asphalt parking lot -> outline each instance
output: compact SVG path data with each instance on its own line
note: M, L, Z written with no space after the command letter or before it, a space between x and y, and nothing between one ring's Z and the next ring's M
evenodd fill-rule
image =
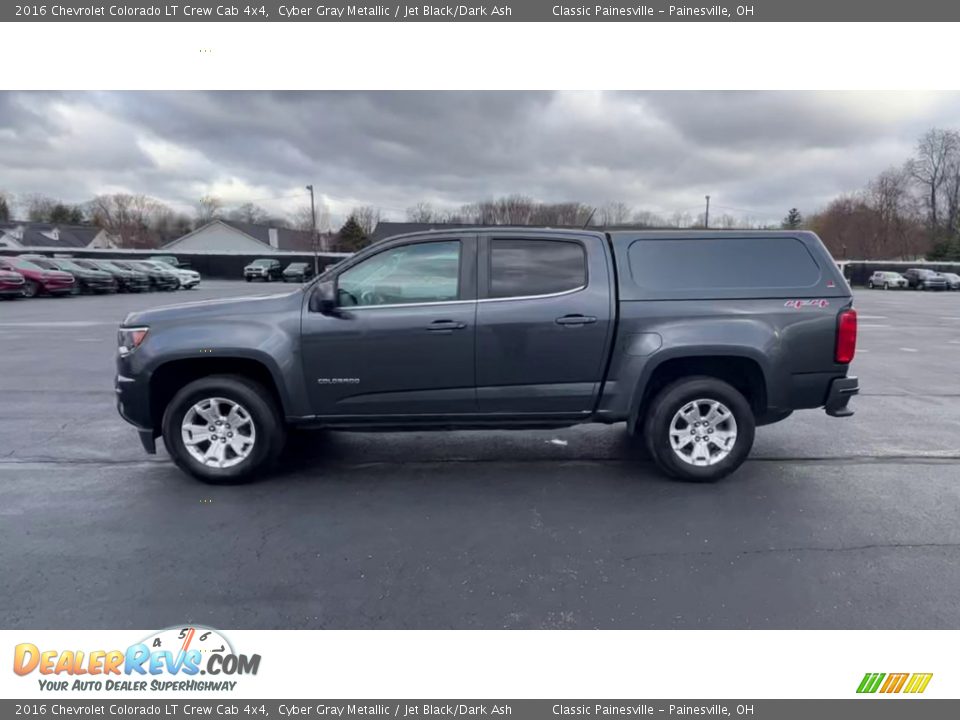
M759 429L752 458L738 473L717 485L686 485L661 478L621 426L573 428L559 431L378 434L322 433L296 439L278 475L241 487L207 487L180 473L164 455L145 456L133 431L116 413L112 388L116 325L129 310L205 298L276 292L282 286L206 281L199 290L136 296L77 297L0 303L0 622L3 628L161 628L188 621L226 628L950 628L960 627L960 293L856 291L861 331L855 370L863 386L853 419L833 419L818 411L801 411L779 425Z

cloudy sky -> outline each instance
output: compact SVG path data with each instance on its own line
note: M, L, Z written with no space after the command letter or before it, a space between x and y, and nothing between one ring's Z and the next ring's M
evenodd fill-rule
M960 93L653 92L194 92L38 93L0 92L0 190L20 196L38 192L70 202L82 202L97 194L116 191L148 194L188 213L202 195L214 194L229 208L251 200L273 212L291 212L307 200L303 186L312 182L337 223L353 205L378 205L389 219L403 220L406 208L422 200L444 209L502 194L521 193L543 201L578 200L593 204L618 201L667 216L677 211L699 212L708 193L715 211L758 221L779 220L791 206L810 213L839 193L860 189L877 172L907 159L919 134L931 126L960 127Z

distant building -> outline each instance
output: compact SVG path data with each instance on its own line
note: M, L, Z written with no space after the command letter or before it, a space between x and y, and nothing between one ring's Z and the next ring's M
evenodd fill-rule
M216 219L183 236L165 244L162 250L189 253L227 253L248 254L267 251L308 252L314 250L310 232L221 219ZM330 244L330 235L319 234L319 252L326 252Z
M0 248L27 249L47 248L54 249L113 247L111 236L100 228L92 225L60 225L51 223L8 222L0 224Z

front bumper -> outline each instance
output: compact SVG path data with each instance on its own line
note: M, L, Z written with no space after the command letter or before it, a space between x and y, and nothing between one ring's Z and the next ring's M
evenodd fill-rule
M834 379L830 384L824 411L831 417L846 417L854 415L854 411L848 407L851 398L860 392L859 382L856 376Z
M126 376L119 372L115 378L115 386L117 409L121 417L136 428L142 445L147 453L152 454L156 453L155 433L152 427L149 403L149 390L147 382Z

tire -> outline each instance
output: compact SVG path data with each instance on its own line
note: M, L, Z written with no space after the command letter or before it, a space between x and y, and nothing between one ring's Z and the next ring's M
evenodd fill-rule
M644 435L649 453L660 469L671 477L692 482L714 482L734 472L746 459L752 447L755 434L755 421L752 409L744 396L728 383L709 376L692 376L677 380L661 390L651 403L644 424ZM733 425L729 422L731 415L735 426L735 437L725 456L711 464L694 464L681 458L679 453L689 448L694 455L693 444L676 451L671 441L671 431L676 417L688 406L698 400L719 402L728 412L721 421L713 422L708 431L732 430ZM706 444L709 456L716 456L724 451L714 445ZM707 406L696 409L702 421L706 416L703 412Z
M922 291L926 290L926 286L925 283L921 282L917 284L917 290Z
M251 283L251 278L246 276L244 277L245 281L249 283L250 281Z
M36 297L39 293L40 288L38 284L34 281L30 280L26 280L24 290L24 297L31 298Z
M885 291L890 289L889 283L885 282L883 285L883 290L885 290Z
M177 392L164 411L162 429L164 443L175 464L182 470L205 483L221 485L239 484L257 479L273 465L281 453L285 444L286 430L280 413L269 392L257 382L235 375L213 375L190 383ZM254 440L247 456L230 466L218 467L204 464L192 455L184 441L183 421L198 403L215 398L239 405L252 426ZM210 448L210 443L201 442L195 449L200 453ZM228 461L235 460L238 454L228 449L235 456ZM200 415L194 414L194 419L200 419ZM251 435L247 426L246 434Z
M867 285L869 289L874 289L875 287L875 286L872 280L870 280Z

